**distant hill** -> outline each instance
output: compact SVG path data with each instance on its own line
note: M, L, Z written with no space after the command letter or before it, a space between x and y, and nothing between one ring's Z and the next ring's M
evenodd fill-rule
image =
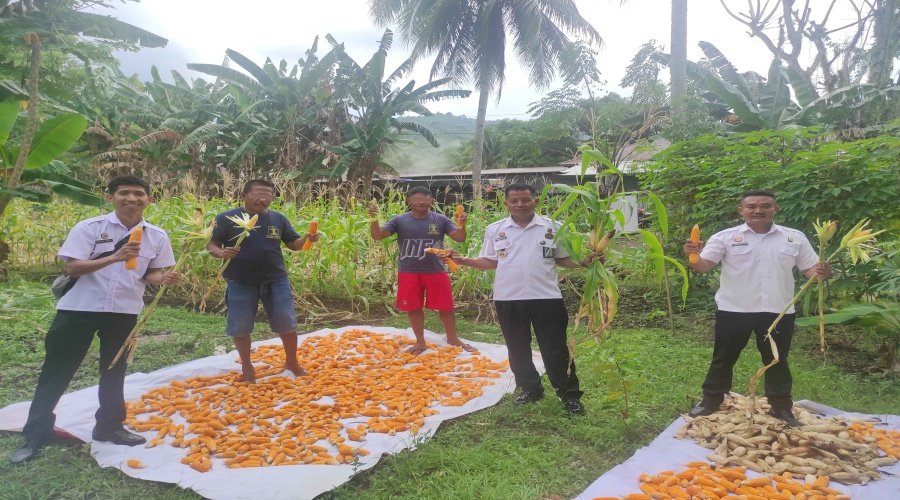
M399 151L388 152L385 156L386 162L390 164L400 173L410 174L449 171L452 167L450 152L454 150L462 143L474 137L475 119L448 113L436 113L431 116L417 116L403 117L402 120L419 123L431 130L441 147L435 149L419 134L404 132L402 139L410 143L399 144Z

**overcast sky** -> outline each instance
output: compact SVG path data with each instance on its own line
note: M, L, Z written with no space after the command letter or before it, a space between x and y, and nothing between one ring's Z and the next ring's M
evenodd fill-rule
M309 48L315 36L320 36L320 49L329 47L323 35L331 33L359 63L365 63L375 51L384 29L375 27L368 17L368 0L240 0L144 0L136 4L119 5L112 15L169 39L167 48L120 54L126 74L138 73L148 80L150 65L156 65L164 74L173 68L189 77L201 75L187 71L185 66L188 62L221 64L226 48L234 49L261 65L267 56L276 61L286 59L291 65ZM575 0L582 14L604 38L604 44L598 56L598 65L610 91L622 92L618 85L628 64L641 45L652 38L669 47L670 0L631 0L621 7L619 0ZM744 26L728 16L718 0L689 0L688 5L688 59L697 60L703 56L696 42L707 41L718 47L740 71L754 71L765 75L772 57L758 39L748 37ZM555 86L542 90L529 88L527 76L518 66L510 53L507 57L506 83L499 103L492 99L488 112L488 119L527 118L528 103L535 101ZM477 110L477 93L470 98L429 104L430 110L474 116ZM392 70L410 54L397 37L388 60L388 70ZM423 60L411 77L422 83L427 82L431 60ZM814 14L828 6L827 0L811 0ZM831 16L834 23L848 21L847 12L837 12ZM748 5L742 0L727 0L734 10Z

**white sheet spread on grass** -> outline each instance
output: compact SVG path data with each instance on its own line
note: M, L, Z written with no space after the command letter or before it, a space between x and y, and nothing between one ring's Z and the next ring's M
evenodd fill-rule
M713 451L701 446L691 439L677 439L674 434L687 422L682 418L678 418L647 446L638 450L629 459L605 473L576 498L576 500L589 500L595 497L608 496L621 496L631 493L639 493L639 474L644 473L653 475L664 470L680 471L686 468L685 464L692 461L708 461L706 457ZM866 486L856 485L849 486L834 482L830 483L828 487L848 493L853 499L866 500L895 500L900 498L900 462L890 467L881 468L882 480L869 482ZM885 424L888 429L900 430L900 416L892 415L870 415L846 412L814 402L803 400L795 403L815 413L828 417L842 416L849 419L876 419ZM756 477L762 475L748 470L747 477Z
M512 375L508 370L502 376L483 388L483 395L457 407L437 406L438 414L427 417L415 440L407 431L392 436L369 432L363 442L353 444L370 450L370 456L359 457L359 465L296 465L235 469L230 469L219 459L213 459L213 469L206 473L200 473L179 462L187 450L166 445L151 448L118 446L108 443L92 442L91 454L102 467L117 467L131 477L176 484L212 499L298 499L312 498L345 483L357 472L373 467L384 453L393 454L406 449L412 449L426 437L432 436L442 421L492 406L516 387ZM203 358L148 373L135 373L125 378L125 401L136 400L144 393L154 388L167 385L174 379L182 380L194 376L210 376L237 370L235 350L227 354ZM56 409L56 427L90 443L97 407L97 386L64 395ZM0 430L21 431L27 417L29 402L14 404L0 410ZM301 344L306 338L359 329L414 339L413 331L381 327L351 326L335 329L323 329L300 337ZM496 362L508 360L506 346L469 341L481 354ZM445 346L444 336L426 330L426 342ZM142 461L146 467L142 469L128 468L124 462L132 458ZM280 344L279 338L257 342L253 345ZM542 374L543 366L539 354L534 353L535 364ZM148 439L155 437L155 431L141 433ZM96 369L87 365L84 369Z

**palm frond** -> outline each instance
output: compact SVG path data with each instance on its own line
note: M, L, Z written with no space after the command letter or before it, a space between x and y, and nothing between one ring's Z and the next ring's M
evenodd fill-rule
M197 128L184 137L184 138L176 150L182 153L195 145L206 141L216 136L223 131L227 129L228 126L224 124L212 123L207 123Z
M176 143L182 139L182 135L177 132L170 130L158 130L145 135L134 141L127 146L128 149L133 150L152 144L155 144L161 142L171 142Z

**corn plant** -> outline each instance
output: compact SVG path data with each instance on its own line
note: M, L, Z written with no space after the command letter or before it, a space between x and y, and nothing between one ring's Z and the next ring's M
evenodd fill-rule
M565 197L553 214L552 219L562 219L558 237L561 244L575 261L583 261L591 254L603 253L615 233L617 226L625 226L625 216L620 210L613 208L615 203L627 196L633 196L639 200L647 200L653 204L660 230L664 240L668 240L668 219L665 207L655 194L644 191L616 191L607 196L603 196L602 176L613 176L617 179L616 186L622 186L620 171L599 151L582 148L582 175L592 163L600 163L607 169L597 175L601 180L597 182L585 182L577 186L553 185L552 189L565 193ZM618 293L618 284L614 273L609 270L602 259L593 259L584 274L585 283L578 312L575 319L576 334L570 340L570 354L574 356L574 347L578 340L577 331L583 319L588 336L599 342L603 341L617 313ZM642 238L649 249L647 257L653 265L657 278L665 283L668 293L668 272L666 264L672 264L681 274L683 279L682 300L686 299L688 284L687 271L680 262L664 254L662 244L654 233L641 229ZM548 195L549 185L542 194L542 200ZM669 299L669 313L671 318L674 313Z
M575 262L583 262L590 256L604 253L618 226L625 226L625 215L613 205L626 196L633 196L640 200L646 199L654 205L657 221L664 239L668 239L668 222L666 209L657 196L650 192L640 191L626 192L617 188L623 184L621 172L599 151L582 148L582 176L591 164L603 164L607 169L597 174L598 182L585 182L577 186L559 185L547 186L541 196L542 200L546 199L551 188L567 194L552 215L554 220L563 219L557 238ZM572 335L568 339L570 360L574 359L576 344L592 338L600 345L609 336L611 325L616 315L619 296L618 283L615 274L606 266L603 258L593 258L584 272L584 285ZM647 258L651 261L657 276L666 286L669 308L670 324L674 324L669 288L667 263L673 264L683 277L682 300L686 299L688 283L687 272L681 263L664 254L663 247L656 235L641 228L641 233L648 249ZM608 367L620 381L622 389L623 414L626 419L629 414L628 390L629 384L619 364L610 355L611 362ZM614 176L616 189L608 196L602 195L606 191L603 176ZM586 335L579 336L583 320Z

